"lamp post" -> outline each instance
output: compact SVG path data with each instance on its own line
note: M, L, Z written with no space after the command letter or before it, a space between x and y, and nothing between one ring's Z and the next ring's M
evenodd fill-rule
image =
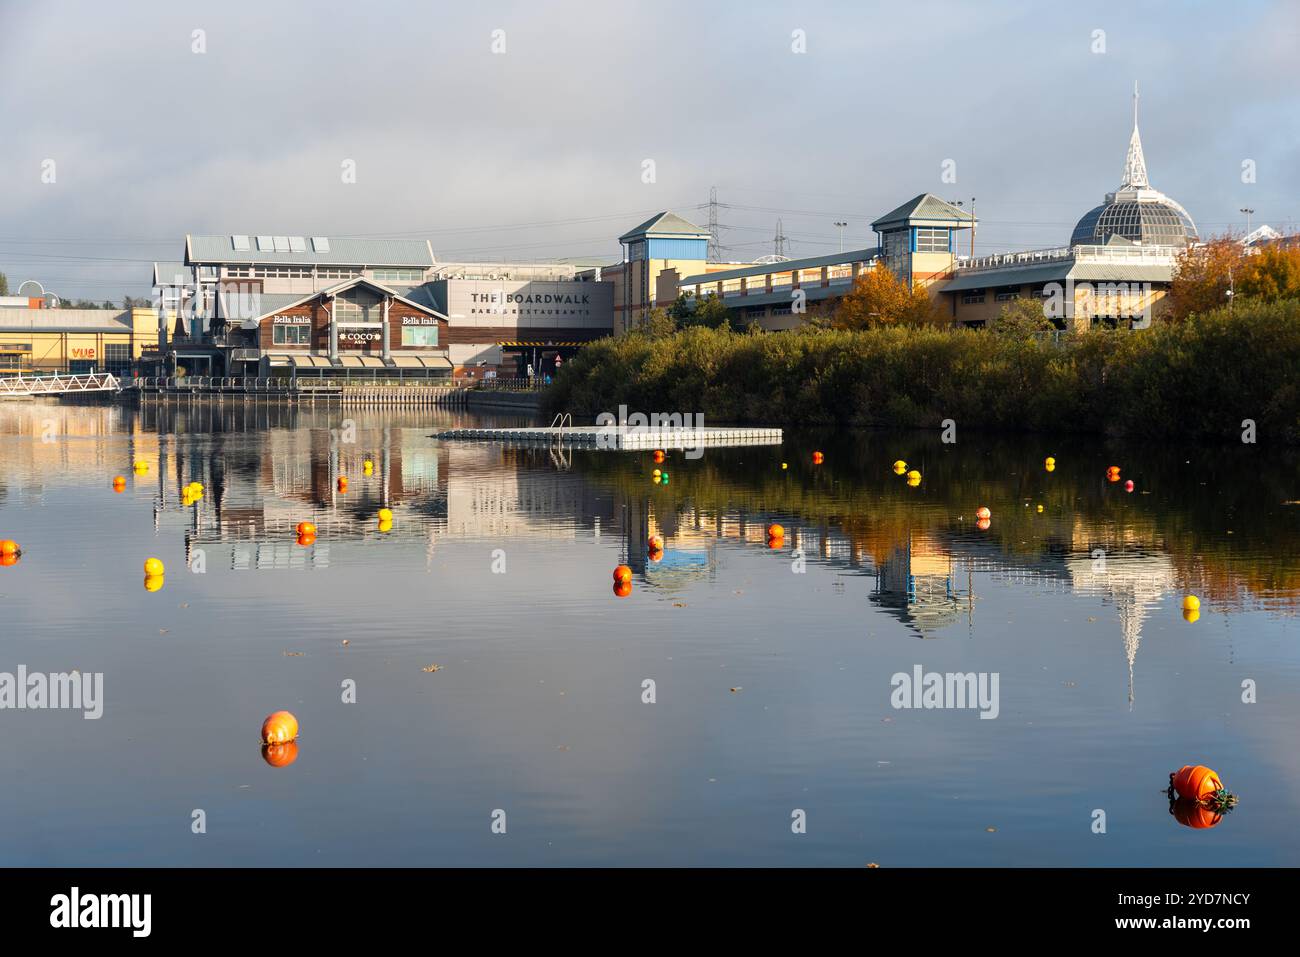
M847 222L836 221L832 224L839 228L839 252L843 254L843 229L847 226Z
M1246 235L1249 236L1251 232L1251 218L1255 210L1251 208L1240 208L1240 212L1246 215L1247 219L1247 231Z

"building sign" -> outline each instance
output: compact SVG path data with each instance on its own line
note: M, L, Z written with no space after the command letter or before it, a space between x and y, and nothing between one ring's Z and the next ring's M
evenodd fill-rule
M403 316L401 322L402 326L424 326L437 325L438 321L436 317L428 316Z
M96 348L71 348L71 358L76 359L90 359L92 360L96 358Z
M310 322L310 316L277 315L272 318L273 324L304 324Z
M338 337L340 342L355 342L359 343L372 341L379 342L382 334L378 331L340 331Z
M522 293L505 293L504 298L505 304L542 304L565 305L590 305L590 294L544 294ZM501 303L503 293L476 293L470 293L472 303Z

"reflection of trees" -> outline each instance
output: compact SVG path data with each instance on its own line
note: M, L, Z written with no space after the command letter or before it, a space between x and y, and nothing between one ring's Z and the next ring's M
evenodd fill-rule
M971 547L984 557L1027 568L1054 567L1061 576L1063 557L1096 544L1112 549L1157 551L1171 561L1175 585L1221 604L1253 603L1275 611L1295 612L1300 606L1300 506L1280 504L1297 497L1293 475L1300 473L1300 450L1287 450L1268 457L1260 449L1118 449L1090 440L1003 439L967 432L958 447L943 447L936 435L867 433L834 439L795 437L783 447L709 451L697 462L670 455L671 487L650 485L650 455L578 452L573 469L628 496L646 494L657 515L684 503L706 514L749 515L757 525L767 517L812 528L834 527L878 566L900 544L918 535L951 539L959 550ZM924 472L922 487L913 490L891 473L889 463L901 457ZM1118 461L1140 490L1130 496L1103 477L1109 463ZM995 507L992 529L976 533L973 511L982 503ZM1045 473L1037 444L1059 459L1055 473ZM825 465L812 467L807 451L814 447L828 451Z

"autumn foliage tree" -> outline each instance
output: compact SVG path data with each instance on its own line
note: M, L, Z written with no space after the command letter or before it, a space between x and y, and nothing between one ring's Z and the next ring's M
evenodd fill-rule
M923 288L913 288L893 271L881 265L877 266L859 274L851 290L841 298L829 317L829 326L841 329L863 329L887 326L917 326L937 322L940 310Z
M1229 289L1236 299L1248 298L1269 302L1300 297L1300 244L1276 242L1249 249L1230 237L1223 237L1183 251L1177 258L1169 295L1170 307L1166 317L1173 321L1182 321L1192 314L1205 313L1229 303Z

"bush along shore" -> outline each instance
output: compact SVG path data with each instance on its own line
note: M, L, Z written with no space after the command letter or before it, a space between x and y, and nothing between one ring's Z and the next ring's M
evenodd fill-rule
M1250 420L1258 443L1300 444L1300 299L1268 303L1245 302L1137 331L1093 330L1054 339L1026 333L898 327L848 331L814 327L771 334L699 327L653 336L636 332L595 342L565 365L543 400L545 415L569 411L579 420L627 406L628 411L702 413L705 423L911 428L940 428L944 419L982 429L1179 437L1240 442Z

